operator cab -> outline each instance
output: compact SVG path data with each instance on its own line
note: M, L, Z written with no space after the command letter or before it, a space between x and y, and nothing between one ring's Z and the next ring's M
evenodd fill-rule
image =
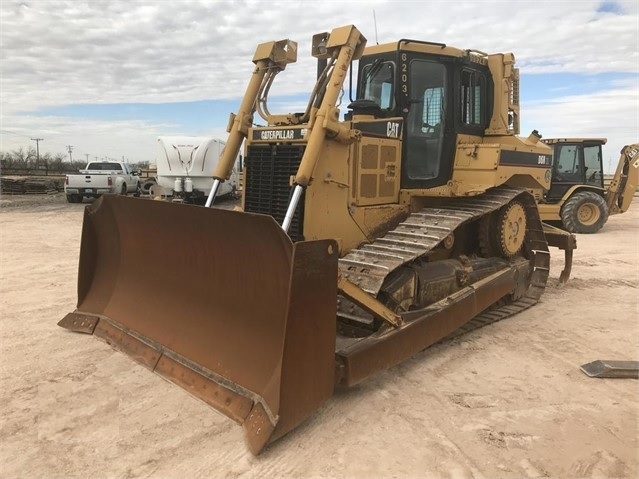
M456 139L458 134L482 136L490 121L493 103L493 81L485 59L478 54L458 51L461 56L453 56L439 52L454 50L443 44L402 39L398 44L397 50L363 56L359 61L357 97L349 106L354 115L372 115L376 118L402 118L401 138L403 142L401 177L401 188L414 189L426 189L446 184L452 176Z
M606 139L548 139L543 141L553 147L553 161L551 187L546 194L546 198L549 202L562 199L568 190L576 185L587 185L604 189L603 173L602 145L606 143Z

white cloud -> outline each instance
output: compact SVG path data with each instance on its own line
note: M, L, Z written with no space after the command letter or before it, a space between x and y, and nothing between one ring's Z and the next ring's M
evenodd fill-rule
M0 7L0 83L1 98L0 126L7 131L22 127L28 136L56 130L62 144L84 143L92 152L112 144L113 135L120 135L118 144L125 154L138 149L139 140L125 143L123 134L134 139L155 130L159 125L140 122L67 121L65 128L57 128L63 119L16 115L20 112L33 112L47 106L94 103L146 102L157 103L211 99L240 98L252 67L251 60L257 43L288 38L299 41L298 64L290 65L274 85L273 95L309 92L314 82L315 60L309 55L312 34L350 23L357 25L371 44L397 41L400 37L444 42L463 48L472 48L488 52L513 51L523 72L639 72L638 7L636 0L616 1L622 14L597 12L600 1L580 0L521 2L497 0L461 1L354 0L348 3L318 0L267 2L252 0L182 1L54 0L2 0ZM613 128L638 114L621 105L626 115L609 124ZM11 146L18 137L2 136L3 143ZM624 98L610 96L611 101L629 103ZM544 117L537 128L547 130ZM372 21L374 9L377 25ZM85 133L89 126L94 133ZM55 137L44 140L53 143Z
M637 5L634 1L620 2L626 15L596 14L597 1L534 2L473 1L459 2L380 1L374 2L353 1L346 9L341 2L309 1L256 2L252 1L159 1L154 3L129 1L4 1L1 6L2 82L4 108L10 111L68 103L161 102L239 97L237 85L244 85L256 43L289 37L300 42L299 65L292 65L296 73L288 76L287 91L306 92L313 79L313 60L310 56L310 40L313 33L349 23L357 24L372 44L375 40L373 14L375 9L380 42L396 41L399 37L441 41L464 48L474 48L486 51L514 51L521 67L528 72L569 71L637 71L638 54Z
M40 145L41 151L47 151L55 153L66 153L70 137L80 141L71 141L73 159L84 159L87 153L92 160L94 156L103 157L119 158L124 155L132 162L150 160L149 153L154 146L157 136L176 129L175 125L158 123L154 124L135 120L111 122L87 119L47 116L43 117L26 115L13 117L9 130L2 131L9 131L9 136L3 134L0 146L0 151L7 151L22 145L35 146L33 142L29 141L31 131L37 131L39 136L45 139ZM85 145L91 145L90 149Z
M624 145L639 142L639 80L627 80L619 83L615 89L592 94L567 96L550 100L531 102L522 105L522 134L526 135L533 129L543 127L540 133L546 138L595 137L595 138L606 137L608 141L604 148L604 168L614 170L621 149Z

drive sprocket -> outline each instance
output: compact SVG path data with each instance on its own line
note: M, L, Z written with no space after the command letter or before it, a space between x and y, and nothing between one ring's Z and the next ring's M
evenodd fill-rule
M499 251L503 257L510 259L518 255L523 248L526 232L527 221L524 207L519 201L512 201L501 209L498 213L497 218L497 231L495 232L498 236L499 246Z
M505 205L497 211L485 216L480 220L479 227L479 240L481 253L486 257L495 256L511 259L519 255L521 252L525 243L525 239L527 224L526 214L524 206L521 202L514 200Z

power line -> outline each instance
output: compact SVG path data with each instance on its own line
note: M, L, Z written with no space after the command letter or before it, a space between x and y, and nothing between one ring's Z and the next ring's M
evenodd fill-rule
M45 141L41 138L31 138L31 140L36 142L37 160L36 164L38 165L40 164L39 147L39 142L41 141ZM45 157L45 171L48 172L48 160L46 156Z
M31 140L36 142L37 158L38 164L40 159L39 154L39 142L44 140L41 138L30 138Z
M16 137L20 137L28 139L32 139L30 136L18 133L17 132L5 129L0 129L0 134L3 135L11 135ZM52 141L48 140L48 145L52 146L56 149L60 147L65 148L65 146L60 143L59 144L56 140ZM12 141L16 141L18 140L14 140Z

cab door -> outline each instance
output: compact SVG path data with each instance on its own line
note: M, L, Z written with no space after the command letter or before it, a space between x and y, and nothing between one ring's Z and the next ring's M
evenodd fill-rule
M601 144L586 144L583 145L583 154L584 168L586 184L600 188L604 188L603 177L603 167L602 148Z
M560 143L555 145L554 149L551 187L546 196L548 200L560 200L573 185L585 184L585 179L583 161L583 150L580 143Z
M447 101L449 94L447 86L447 70L445 64L434 60L414 58L402 64L408 66L408 86L409 90L404 142L404 160L402 170L402 188L428 188L444 184L449 180L450 169L442 166L442 159L444 155L445 134L447 129Z

